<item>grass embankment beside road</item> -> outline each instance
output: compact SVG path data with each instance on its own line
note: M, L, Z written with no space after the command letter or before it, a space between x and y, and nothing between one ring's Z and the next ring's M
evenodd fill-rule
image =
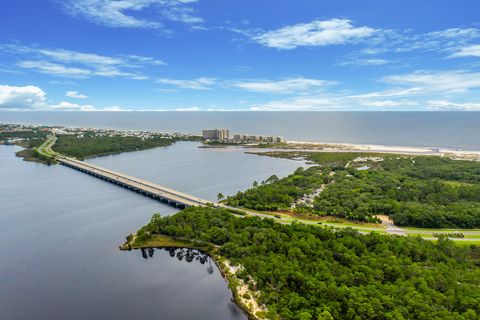
M319 217L302 215L291 212L278 212L260 211L251 209L237 208L233 211L228 208L226 209L235 214L239 214L236 212L241 212L242 215L256 216L275 219L277 222L290 224L291 223L299 223L311 225L324 226L339 228L345 228L349 227L364 233L372 232L385 233L386 231L386 226L382 224L359 222L356 223L345 219L335 218L328 216Z
M303 216L292 213L256 211L256 210L237 208L236 210L248 216L256 216L274 219L277 222L285 224L298 223L309 225L314 225L320 227L331 227L339 229L351 228L362 233L367 233L374 232L380 234L388 234L390 233L386 225L382 223L374 224L375 223L354 222L344 219L338 219L331 217L317 217ZM414 228L413 227L403 228L399 227L403 232L405 236L418 236L426 240L434 241L438 240L438 235L461 234L465 237L462 238L450 237L450 240L463 245L470 244L480 245L480 229L436 229Z

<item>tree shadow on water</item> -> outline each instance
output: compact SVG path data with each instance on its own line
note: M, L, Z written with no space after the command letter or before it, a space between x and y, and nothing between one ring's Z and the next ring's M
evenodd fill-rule
M176 258L180 261L185 261L189 263L196 261L202 264L202 265L208 262L207 271L210 275L214 272L214 268L212 264L212 259L206 254L194 249L180 248L156 248L158 249L150 248L142 248L140 250L142 258L149 259L153 258L154 254L156 250L162 250L167 251L172 258Z

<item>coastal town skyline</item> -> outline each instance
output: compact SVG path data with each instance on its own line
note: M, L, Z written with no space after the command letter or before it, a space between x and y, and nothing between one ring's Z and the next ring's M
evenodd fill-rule
M477 12L480 6L476 1L428 1L421 3L409 0L396 3L341 1L334 4L324 1L281 1L225 3L199 0L143 0L108 1L92 0L40 1L6 0L0 6L0 75L0 110L137 111L318 111L330 110L377 111L480 110L480 29Z

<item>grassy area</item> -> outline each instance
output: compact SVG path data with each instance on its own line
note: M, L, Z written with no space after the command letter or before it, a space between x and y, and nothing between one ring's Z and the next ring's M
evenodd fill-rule
M55 143L57 138L54 136L48 136L46 140L38 147L33 149L33 155L41 160L45 161L49 163L53 162L58 154L52 150L52 147Z
M322 217L310 217L298 215L288 212L268 212L249 209L248 210L242 209L232 210L228 209L231 213L241 212L245 215L250 215L257 214L274 219L277 222L285 224L295 223L299 223L321 227L346 228L351 228L363 233L375 232L381 234L388 234L386 225L360 222L354 222L344 219L338 218L333 221L333 218L328 216ZM480 245L480 229L431 229L413 228L403 228L408 236L419 236L425 239L435 241L433 234L436 233L463 233L465 238L459 239L452 238L451 240L459 243L468 242L472 244ZM468 232L476 232L473 234L468 234Z
M478 246L480 245L480 241L470 240L466 240L462 241L455 241L455 244L458 246L469 246L474 245Z
M320 227L351 228L365 233L372 232L385 233L386 226L382 224L362 223L363 222L356 223L343 219L335 219L339 221L331 221L332 217L310 217L295 215L290 213L274 212L265 212L251 209L247 210L243 209L239 209L238 211L243 211L243 215L253 215L250 213L257 213L267 217L267 218L271 218L280 223L286 223L288 224L293 222L311 225L315 225ZM227 210L231 212L233 210Z
M437 233L446 232L479 232L480 235L480 229L450 229L452 228L444 229L435 229L423 228L407 227L403 227L403 229L404 229L409 232L409 231L421 233L428 232L432 233L433 232L439 232Z
M408 232L407 235L412 236L417 236L429 238L434 237L434 235L438 235L442 234L447 235L451 233L445 233L439 232L441 233L436 232L422 233L412 233ZM456 232L461 233L465 236L461 239L468 239L480 241L480 234L463 234L460 229ZM452 238L452 240L455 240L457 238Z
M52 149L52 148L55 143L57 139L55 136L48 136L47 138L39 147L35 148L36 151L43 156L48 157L54 157L59 153L54 152Z

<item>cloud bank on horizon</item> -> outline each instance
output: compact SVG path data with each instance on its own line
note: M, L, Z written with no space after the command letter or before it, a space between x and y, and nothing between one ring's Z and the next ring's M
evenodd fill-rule
M41 0L29 4L28 11L22 1L6 0L0 4L0 110L122 111L126 110L197 111L228 111L419 110L480 111L480 22L476 12L480 11L480 2L468 0L457 3L441 1L434 4L412 0L383 2L375 0L301 1L288 0L280 2L271 0L212 3L204 0Z

